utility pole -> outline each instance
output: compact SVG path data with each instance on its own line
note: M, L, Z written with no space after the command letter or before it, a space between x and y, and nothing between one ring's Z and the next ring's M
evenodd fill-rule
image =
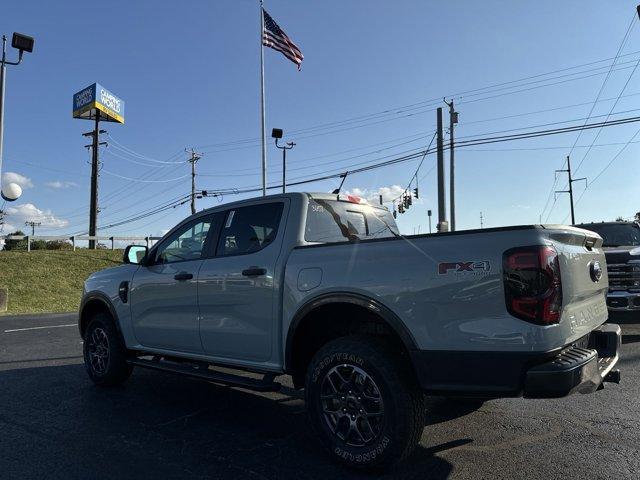
M193 148L190 150L184 150L191 154L191 156L188 162L191 163L191 180L192 178L191 187L191 213L194 214L196 213L195 200L196 196L195 187L195 175L196 177L195 168L197 161L201 158L201 154L195 152Z
M444 157L442 108L438 106L437 111L437 171L438 193L438 221L437 228L438 232L444 232L448 230L448 226L446 221L445 186Z
M432 220L431 222L432 214L432 210L429 209L428 212L429 228L429 232L431 235L432 231Z
M454 153L454 125L458 123L458 113L454 109L454 102L452 98L451 102L443 101L449 108L450 123L449 127L450 141L449 145L450 159L450 230L455 232L456 228L455 197L455 176Z
M35 227L38 226L38 227L41 226L41 222L30 221L26 221L25 224L25 226L31 226L32 232L32 236L35 236Z
M92 143L84 147L92 149L91 176L90 197L90 203L89 236L93 237L97 235L98 200L98 187L99 165L99 146L103 145L107 145L107 142L100 142L99 137L101 133L106 133L106 130L99 130L100 112L97 109L95 119L95 126L93 131L84 133L83 136L88 137L92 137ZM92 238L89 242L89 249L96 249L96 241Z
M572 174L570 162L570 158L571 157L567 156L567 169L556 170L556 174L560 172L566 172L568 176L568 190L554 191L555 195L562 193L569 193L570 202L571 224L575 226L575 214L573 196L573 183L579 181L583 181L587 182L587 177L578 178L576 179L572 178Z

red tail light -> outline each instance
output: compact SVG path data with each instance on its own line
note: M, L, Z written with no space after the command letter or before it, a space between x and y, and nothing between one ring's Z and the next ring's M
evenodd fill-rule
M555 249L549 246L533 246L510 249L503 254L503 269L506 305L510 314L523 320L542 325L547 325L559 323L562 304L562 290L558 255Z

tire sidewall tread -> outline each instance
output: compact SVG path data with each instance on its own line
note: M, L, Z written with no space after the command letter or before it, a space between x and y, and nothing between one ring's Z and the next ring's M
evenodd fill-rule
M320 349L312 360L307 372L305 390L308 414L315 431L324 447L338 460L350 466L362 468L385 468L405 458L413 451L419 440L424 427L425 413L424 397L411 373L408 363L385 342L374 337L354 335L333 340ZM348 363L356 365L366 371L376 382L383 400L385 412L385 418L381 435L373 444L366 447L357 447L346 445L329 430L323 415L319 397L322 381L327 371L341 363Z
M114 386L119 385L128 379L132 371L132 367L127 361L127 351L111 317L104 313L97 313L89 322L84 338L83 347L83 355L85 368L90 378L96 385L103 386ZM107 336L109 344L109 362L106 374L100 375L96 374L90 366L87 340L94 329L99 327L103 329Z

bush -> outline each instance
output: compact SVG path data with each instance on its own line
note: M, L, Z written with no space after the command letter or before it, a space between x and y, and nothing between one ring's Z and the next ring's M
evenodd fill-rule
M44 240L32 240L31 243L31 250L43 250L47 249L47 242Z
M27 251L27 239L19 240L14 240L6 239L4 250L10 251L13 250L13 251L22 250ZM25 233L19 230L9 235L15 235L17 236L22 235Z
M63 240L52 240L54 241L50 241L46 242L46 249L49 250L72 250L73 246L71 242Z

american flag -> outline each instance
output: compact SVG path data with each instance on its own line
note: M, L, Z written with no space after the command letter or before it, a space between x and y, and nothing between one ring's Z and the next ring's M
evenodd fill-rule
M296 64L299 71L304 57L300 50L289 38L285 33L265 10L263 8L263 19L264 25L262 39L263 45L274 49L280 52L291 61Z

